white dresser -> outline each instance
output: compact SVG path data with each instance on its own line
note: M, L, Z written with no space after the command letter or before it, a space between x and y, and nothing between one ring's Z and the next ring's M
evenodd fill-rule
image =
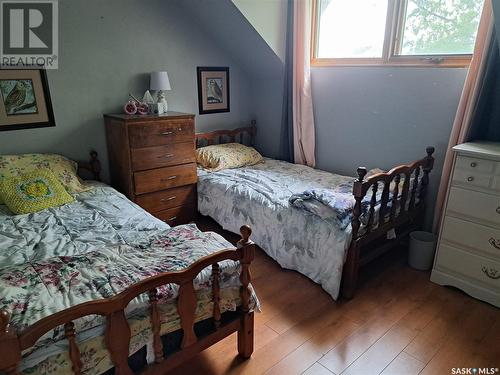
M457 153L454 168L445 206L445 212L438 242L438 246L431 278L433 282L443 285L449 285L457 287L472 296L500 307L500 143L484 142L472 142L455 146L453 150Z

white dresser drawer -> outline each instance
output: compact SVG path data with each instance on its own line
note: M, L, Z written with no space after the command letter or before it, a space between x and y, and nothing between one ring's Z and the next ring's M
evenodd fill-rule
M489 160L482 159L465 156L459 155L456 157L455 169L462 169L466 171L481 173L490 174L494 172L496 168L497 162Z
M459 185L465 187L478 187L487 189L491 187L492 176L490 175L480 173L477 171L472 171L460 169L455 169L453 174L452 183L455 185Z
M498 227L500 226L500 196L478 192L456 187L451 187L447 207L447 213L453 213L465 216L473 219L477 219L481 222Z
M478 282L497 292L500 291L500 263L487 258L482 257L441 243L439 249L436 262L436 269L447 271L466 277L470 280Z
M442 230L442 240L443 240L456 246L468 248L471 251L488 256L492 257L500 262L500 231L492 228L456 218L448 216L446 216L444 222Z

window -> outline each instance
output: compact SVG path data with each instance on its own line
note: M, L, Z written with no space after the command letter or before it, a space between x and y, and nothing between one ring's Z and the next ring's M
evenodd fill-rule
M367 64L418 65L465 66L469 63L473 50L481 12L484 0L314 0L313 39L312 43L313 51L312 65L330 65L345 64L350 65Z

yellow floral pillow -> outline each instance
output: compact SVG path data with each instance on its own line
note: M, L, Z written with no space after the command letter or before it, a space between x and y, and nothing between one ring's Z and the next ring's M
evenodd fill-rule
M228 144L213 145L200 148L196 150L196 159L198 164L202 166L205 170L213 172L225 169L236 168L252 165L263 162L262 156L252 147L245 146L237 143L226 143Z
M74 194L89 190L88 187L83 186L77 175L77 163L60 155L54 154L22 154L20 155L0 155L0 183L5 178L18 176L24 173L37 170L41 168L46 168L51 170L70 194ZM0 198L0 204L3 204L1 197Z
M68 193L55 175L50 169L41 169L25 173L15 177L7 177L0 182L0 195L9 209L15 214L25 214L40 211L48 208L62 205L68 203L73 202L74 198Z

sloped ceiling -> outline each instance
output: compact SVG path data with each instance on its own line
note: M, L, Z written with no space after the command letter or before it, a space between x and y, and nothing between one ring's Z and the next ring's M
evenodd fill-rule
M231 0L250 23L261 36L280 59L283 63L285 60L286 36L287 10L287 0Z
M283 62L270 45L272 44L282 53L280 49L277 36L266 30L268 37L272 42L268 43L231 0L208 0L204 1L194 0L183 0L181 3L190 16L193 22L211 37L218 46L233 57L247 73L253 77L263 78L271 76L281 75L283 70ZM254 17L258 18L254 12ZM275 36L270 37L271 33Z

